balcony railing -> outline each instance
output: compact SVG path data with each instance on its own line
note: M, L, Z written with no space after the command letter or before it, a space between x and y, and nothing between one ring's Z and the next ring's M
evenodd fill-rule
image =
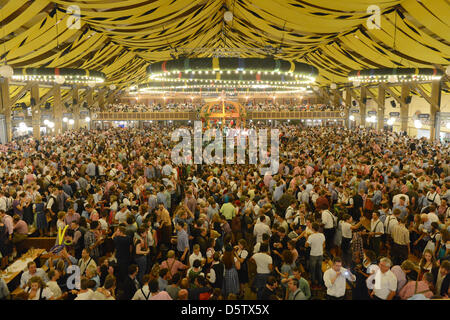
M98 112L93 115L93 120L106 121L146 121L153 120L157 121L170 120L180 120L184 121L191 120L196 120L197 112L180 112L174 111L172 112Z
M337 119L345 117L345 111L254 111L252 112L248 112L248 119L257 120L262 120L271 119L275 120L300 119Z
M174 111L172 112L98 112L93 115L92 119L98 121L148 121L152 120L156 121L173 120L187 121L190 120L199 120L200 118L199 113L193 111L187 112L180 112ZM292 119L290 120L299 119L345 119L345 111L249 111L247 114L247 119L258 120L283 120Z

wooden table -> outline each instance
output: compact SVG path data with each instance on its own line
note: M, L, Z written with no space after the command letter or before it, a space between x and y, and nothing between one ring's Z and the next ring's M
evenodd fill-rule
M28 262L33 261L40 257L43 252L45 252L45 249L31 249L23 255L3 271L2 276L9 288L9 284L25 270Z

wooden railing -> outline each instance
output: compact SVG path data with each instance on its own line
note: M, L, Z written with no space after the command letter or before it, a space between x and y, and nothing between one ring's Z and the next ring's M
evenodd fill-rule
M92 120L97 121L146 121L153 120L157 121L170 120L178 120L182 121L193 120L200 120L199 114L193 111L187 112L181 112L173 111L171 112L98 112L92 115ZM247 111L247 119L258 120L275 120L292 119L290 120L299 119L345 119L345 111Z
M168 120L185 120L183 121L192 120L196 120L197 112L180 112L174 111L172 112L98 112L93 115L92 120L107 121L146 121L153 120L157 121Z
M248 119L257 120L262 120L271 119L275 120L294 119L344 119L345 115L344 111L253 111L248 113Z

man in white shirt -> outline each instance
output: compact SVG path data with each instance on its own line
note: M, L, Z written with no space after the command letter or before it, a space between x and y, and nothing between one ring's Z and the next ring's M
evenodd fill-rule
M333 243L335 230L335 222L336 218L328 209L324 209L321 213L321 220L324 226L324 235L326 239L326 249L328 253L331 248Z
M51 290L54 298L57 299L62 296L62 291L57 282L58 278L59 280L60 275L59 271L55 269L53 269L48 272L48 276L50 280L46 283L47 287Z
M429 203L434 203L437 205L435 206L440 206L441 200L439 195L436 191L436 187L434 185L430 187L430 191L427 193L426 197Z
M200 252L200 248L199 244L195 244L193 247L193 252L189 257L189 266L193 266L195 260L199 260L202 261L203 257L202 258L202 253Z
M397 210L394 210L392 215L388 215L385 220L384 225L385 232L387 235L391 235L391 233L395 226L398 225L398 219L401 213L400 209L395 209Z
M271 230L269 226L265 223L266 218L267 217L263 215L261 216L260 216L257 222L254 227L253 234L255 237L256 235L256 242L262 242L262 235L265 233L271 235Z
M288 224L290 225L293 221L293 217L294 217L297 205L297 202L295 201L294 200L286 210L285 214L285 218Z
M125 204L122 203L120 206L121 208L115 215L114 219L118 221L118 223L125 223L127 217L130 212Z
M370 294L371 298L375 300L392 300L396 294L397 286L397 279L394 273L390 270L392 263L390 259L385 257L380 260L379 265L379 269L366 280L367 286L372 291Z
M150 276L149 274L145 274L143 278L143 284L142 288L136 291L132 299L133 300L149 300L149 299L151 295L149 285L150 280Z
M333 266L324 273L323 277L324 283L327 288L327 300L344 300L345 296L346 286L346 279L353 282L356 280L356 276L352 274L348 269L342 268L342 259L336 256L333 260Z
M34 261L30 261L27 265L28 270L22 273L20 284L21 287L24 288L26 287L28 282L32 277L37 276L41 278L44 282L47 282L48 280L47 276L45 272L42 268L37 268L36 264Z
M407 208L409 205L409 196L405 194L400 194L402 193L395 195L392 200L393 206L398 205L400 205L400 198L403 197L404 197L404 204Z
M82 255L80 260L78 261L78 265L80 269L80 274L81 276L85 276L87 268L91 266L95 268L97 268L97 265L95 261L91 256L90 251L88 248L84 248L82 251Z
M375 211L372 214L371 224L371 228L369 234L372 249L376 254L378 256L380 255L380 251L381 237L384 233L384 228L383 224L379 218L379 213Z
M430 212L428 214L428 219L432 222L430 223L437 222L435 223L440 223L439 218L436 214L434 210L432 209L435 209L435 206L433 205L432 204Z
M88 284L89 280L86 278L82 278L80 282L80 290L75 300L93 300L93 298L94 292L90 289L88 288Z
M254 289L258 290L264 287L267 279L270 275L270 274L273 269L273 261L272 257L268 254L268 244L262 243L260 247L260 252L253 255L250 260L256 263L256 270L257 274L256 274L253 285Z
M4 191L0 189L0 210L2 210L6 212L7 210L7 200L5 196Z
M325 245L325 236L319 232L319 224L315 222L312 226L313 233L309 236L305 244L306 247L311 247L310 256L310 270L312 287L317 288L322 277L322 270L323 252Z

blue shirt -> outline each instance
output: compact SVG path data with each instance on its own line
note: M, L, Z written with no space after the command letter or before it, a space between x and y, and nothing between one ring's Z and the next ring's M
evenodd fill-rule
M166 209L170 209L168 201L167 196L164 192L158 192L157 195L157 200L158 204L161 203L163 204Z
M358 189L358 193L362 190L364 190L365 193L367 193L368 189L366 185L366 183L363 179L359 184Z
M374 204L375 205L379 205L382 199L382 194L380 190L376 190L374 193L374 195L372 199L372 200Z
M185 248L189 248L188 234L187 233L184 229L181 229L181 230L177 232L177 250L180 252L184 252Z
M395 205L394 204L392 211L393 213L395 209L399 209L401 211L400 218L401 219L403 219L407 214L407 210L405 206Z
M156 196L152 194L153 195L150 195L148 199L149 211L151 212L157 207L158 201Z
M160 277L158 278L159 290L162 291L166 291L168 285L168 281L163 279Z
M284 192L285 184L282 184L282 185L275 187L275 189L273 195L273 200L276 202L281 198Z

